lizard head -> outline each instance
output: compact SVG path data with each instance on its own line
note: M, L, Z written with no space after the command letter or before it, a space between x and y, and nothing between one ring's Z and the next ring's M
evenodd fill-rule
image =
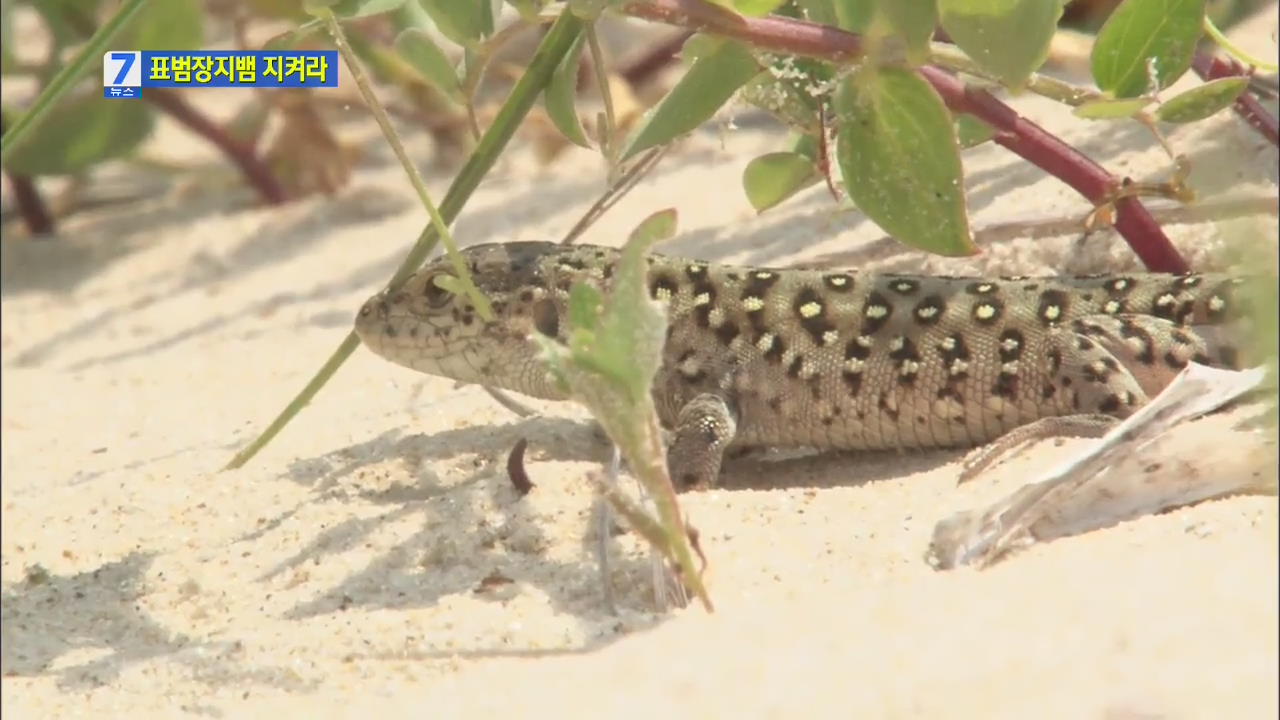
M378 293L363 304L355 320L355 331L367 348L387 360L422 372L466 382L480 383L555 400L561 395L552 388L530 336L534 331L553 337L560 336L564 301L563 276L568 270L581 271L583 263L571 260L584 251L544 242L522 242L471 246L460 252L479 290L490 300L494 318L485 321L468 295L440 286L440 278L456 278L454 264L443 256L418 271L400 289Z

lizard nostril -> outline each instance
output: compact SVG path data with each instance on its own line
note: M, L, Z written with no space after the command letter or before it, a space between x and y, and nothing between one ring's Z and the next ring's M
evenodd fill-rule
M359 317L363 319L386 317L388 307L384 296L380 295L376 295L364 303L359 311Z

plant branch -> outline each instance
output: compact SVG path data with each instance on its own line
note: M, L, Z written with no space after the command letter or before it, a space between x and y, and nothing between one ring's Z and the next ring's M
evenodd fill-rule
M1062 180L1098 207L1114 202L1117 212L1115 227L1151 271L1187 272L1187 265L1141 202L1135 197L1114 198L1119 182L1100 165L1027 119L984 90L968 86L951 74L936 67L924 66L918 72L932 84L953 111L972 114L998 129L994 141ZM812 57L838 63L852 61L861 55L863 46L860 36L835 28L782 17L746 18L698 0L629 0L620 7L625 14L742 40L761 50Z
M255 189L264 202L270 205L277 205L288 201L288 194L272 172L257 156L252 147L233 137L223 128L205 116L177 94L161 88L149 88L142 98L159 108L188 129L216 147L238 167L246 179Z

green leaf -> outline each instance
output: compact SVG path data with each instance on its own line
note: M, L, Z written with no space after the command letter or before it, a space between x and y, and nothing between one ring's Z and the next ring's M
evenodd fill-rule
M799 133L794 135L791 144L791 148L792 152L802 154L812 162L816 164L822 151L817 138L814 134L804 133Z
M1121 99L1152 93L1170 86L1190 67L1196 44L1201 36L1205 0L1126 0L1113 11L1099 33L1091 54L1091 66L1093 77L1099 88Z
M876 0L833 0L834 8L839 27L850 32L861 33L865 32L870 25L875 13L876 5Z
M798 6L802 12L801 17L815 23L836 26L840 25L833 0L798 0Z
M759 68L749 49L736 41L716 39L716 48L700 56L661 102L647 113L638 125L620 159L625 160L646 149L666 143L697 128L727 102L739 88L758 73Z
M332 11L343 0L302 0L302 10L309 15L315 15L324 11Z
M650 298L646 286L647 264L644 256L653 243L674 233L676 221L675 211L669 210L651 215L632 234L622 250L611 287L597 322L593 312L600 292L577 283L570 291L570 318L584 320L591 328L571 327L569 348L536 332L533 337L554 382L589 409L619 449L632 473L636 475L656 505L656 519L618 494L612 484L600 483L601 489L627 518L679 571L683 582L711 609L711 605L694 562L669 474L651 387L662 358L667 318L660 303Z
M1197 121L1208 117L1232 105L1248 85L1249 81L1247 77L1229 77L1214 80L1182 93L1164 102L1155 113L1158 120L1171 123L1185 123Z
M271 19L283 19L295 22L301 22L307 20L309 16L304 7L303 0L242 0L241 4L245 9L247 14L256 20Z
M586 33L579 36L575 44L564 57L557 67L544 92L544 106L553 123L566 139L582 147L590 147L576 109L576 96L580 55L586 38Z
M374 16L397 10L406 4L406 0L339 0L335 3L331 0L306 0L310 3L319 2L329 6L334 15L343 20L350 20Z
M41 16L46 28L52 36L54 47L59 48L81 42L93 32L94 19L97 15L97 1L85 2L81 0L44 0L37 2L26 2ZM13 4L8 0L4 0L5 8L11 8Z
M588 23L596 20L611 3L616 3L618 0L568 0L567 7L574 15Z
M203 27L203 9L199 0L165 0L161 2L151 2L112 46L132 50L195 50L204 46Z
M878 10L887 21L893 32L903 38L907 46L907 57L915 65L924 64L928 59L932 37L938 24L937 0L887 0L878 4Z
M1062 0L939 0L941 23L954 42L978 64L995 75L1008 87L1019 89L1047 58L1050 43L1062 13Z
M152 130L153 118L149 105L141 102L119 101L104 101L98 93L66 99L56 113L49 114L31 130L23 144L13 149L5 163L6 169L24 176L72 174L105 160L126 154L136 147Z
M963 149L971 148L991 140L995 134L995 128L983 121L969 114L958 114L955 119L956 134L959 145Z
M568 308L569 323L572 328L594 331L598 322L603 300L603 295L596 287L585 283L577 283L571 287Z
M623 247L615 277L614 285L599 325L597 356L604 363L613 368L624 381L631 403L641 405L648 403L650 385L661 364L663 347L665 343L666 316L659 303L650 298L646 285L647 265L643 258L651 246L674 235L677 223L677 213L673 208L651 214L632 233Z
M515 8L522 19L530 22L535 20L545 2L544 0L507 0L507 4Z
M461 103L464 99L459 80L452 64L426 31L411 27L400 33L394 44L397 53L416 70L425 81L438 89L454 101Z
M665 210L650 216L634 230L624 247L614 276L613 288L606 298L594 287L579 282L571 288L568 313L570 322L568 354L555 339L534 336L545 352L555 376L570 387L574 396L583 401L625 451L630 430L647 424L647 414L652 408L651 383L661 364L667 318L661 305L649 297L646 285L647 265L643 257L651 245L675 233L676 217L675 210Z
M757 157L750 161L744 170L742 183L749 202L757 212L762 212L781 203L799 191L820 181L821 177L816 170L811 159L798 152L774 152Z
M729 5L733 10L742 15L750 17L760 17L768 14L779 8L787 0L730 0Z
M8 2L0 2L0 74L8 74L12 72L17 61L13 53L14 33L12 14L13 5Z
M440 32L453 41L465 47L472 45L493 31L491 11L488 0L418 0L436 25Z
M1083 119L1100 120L1126 118L1133 117L1145 107L1153 102L1152 98L1140 97L1141 98L1107 99L1091 100L1080 105L1073 109L1073 114Z
M957 256L977 253L968 224L961 165L952 117L932 87L913 71L884 67L874 74L864 73L845 78L835 100L839 121L837 156L847 193L860 209L879 226L905 244L939 254Z
M322 22L316 20L310 20L293 29L270 38L264 44L264 49L274 51L295 49L299 44L313 36L320 33L323 28Z

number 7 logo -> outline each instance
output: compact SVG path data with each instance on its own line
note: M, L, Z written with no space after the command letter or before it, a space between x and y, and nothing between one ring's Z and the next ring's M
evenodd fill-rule
M128 87L141 87L141 53L137 51L112 51L104 54L103 63L103 87L119 86Z

